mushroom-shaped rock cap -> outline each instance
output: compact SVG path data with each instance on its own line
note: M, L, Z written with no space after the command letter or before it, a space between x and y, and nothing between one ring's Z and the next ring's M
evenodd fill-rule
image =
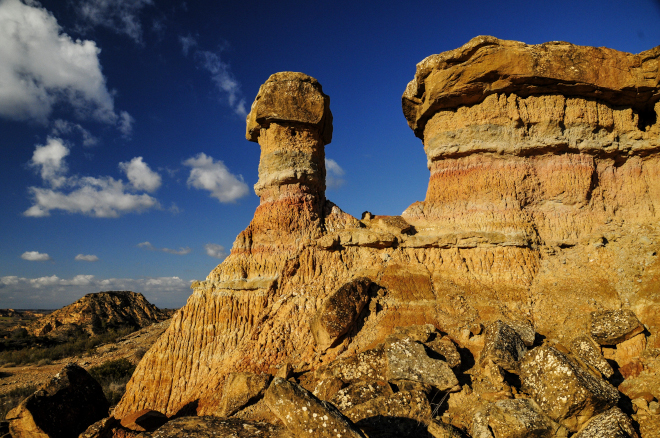
M660 46L635 55L606 48L579 46L564 42L550 42L538 45L528 45L522 42L502 40L489 36L477 36L460 48L427 57L417 65L415 77L408 85L402 97L403 111L409 125L418 137L423 138L426 122L439 110L480 103L489 95L497 93L514 93L522 97L541 94L556 94L596 99L615 106L625 106L639 112L652 111L655 103L660 99Z
M266 127L272 122L293 122L317 128L325 145L329 144L332 137L332 116L329 105L330 97L323 93L321 84L314 78L300 72L280 72L270 76L266 82L262 85L247 117L246 139L257 142L262 127Z

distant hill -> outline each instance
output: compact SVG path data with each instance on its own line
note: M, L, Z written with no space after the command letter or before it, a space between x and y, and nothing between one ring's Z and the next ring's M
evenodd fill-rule
M146 300L142 294L129 291L108 291L88 294L75 302L38 319L26 327L29 333L35 336L53 336L64 335L77 332L83 332L93 335L102 334L113 328L130 327L136 330L167 319L172 316L173 310L160 309Z

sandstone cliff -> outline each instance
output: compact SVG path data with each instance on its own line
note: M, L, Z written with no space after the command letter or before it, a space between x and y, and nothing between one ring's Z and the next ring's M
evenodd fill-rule
M644 346L660 348L660 298L659 221L660 209L660 47L637 55L556 42L532 46L480 36L459 49L422 60L403 97L404 114L415 133L423 141L431 174L426 200L412 204L400 217L366 215L359 221L325 199L324 146L332 140L329 100L316 80L300 73L276 73L262 86L248 117L247 138L262 147L256 191L262 200L249 227L237 237L229 257L203 281L195 283L187 305L176 314L168 330L141 361L114 415L120 418L145 408L171 415L193 405L200 416L218 414L226 377L233 372L272 373L290 363L297 375L377 347L397 327L431 323L472 356L479 357L486 338L480 327L499 319L532 337L524 342L530 347L538 334L565 344L589 330L591 312L618 309L630 310L645 326ZM606 391L600 410L616 402L613 394Z
M123 326L132 327L136 330L167 319L171 316L171 311L160 309L148 302L142 294L129 291L110 291L87 294L77 301L38 319L27 327L28 331L35 336L54 336L71 332L81 331L93 335L103 333L112 328L118 328Z

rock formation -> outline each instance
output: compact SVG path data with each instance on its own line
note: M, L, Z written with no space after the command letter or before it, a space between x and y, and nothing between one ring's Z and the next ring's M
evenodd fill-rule
M136 330L167 319L171 316L171 311L160 309L148 302L142 294L129 291L107 291L109 292L90 293L73 303L38 319L27 327L29 332L35 336L52 336L78 331L94 335L101 334L112 328L131 327Z
M66 438L78 435L93 423L107 415L109 405L103 393L101 386L82 368L70 362L44 386L24 400L6 415L9 422L9 430L13 438Z
M163 336L142 360L114 414L118 419L147 408L172 416L193 405L198 415L221 415L228 408L221 398L231 373L276 374L281 367L316 397L343 406L342 413L370 436L392 436L399 422L380 430L374 418L400 418L425 426L435 436L459 436L458 427L477 436L566 436L579 431L585 436L623 424L617 406L622 373L610 377L601 353L631 365L621 390L633 400L650 389L651 403L660 397L645 370L654 368L660 341L660 258L660 119L660 47L636 55L557 42L534 46L479 36L461 48L424 59L403 96L404 116L424 145L431 174L426 200L412 204L399 218L367 214L359 221L325 199L324 147L330 142L332 129L329 100L316 80L300 73L276 73L260 89L247 120L247 138L260 144L259 182L254 187L261 200L251 224L237 237L229 257L201 282L193 283L193 293ZM235 417L279 423L268 408L274 401L253 399L251 409L237 412ZM429 401L442 398L443 423L435 422ZM648 405L636 418L655 418Z

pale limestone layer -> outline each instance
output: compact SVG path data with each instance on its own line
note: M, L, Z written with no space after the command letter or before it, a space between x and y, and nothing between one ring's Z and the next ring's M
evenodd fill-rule
M491 94L514 94L522 96L559 94L599 100L610 105L632 108L636 112L646 115L660 98L660 46L635 55L606 48L579 46L564 42L552 42L536 45L528 45L522 42L502 40L489 36L477 36L458 49L427 57L417 65L415 77L408 85L402 97L403 112L410 126L418 137L424 139L424 126L437 111L478 104Z

